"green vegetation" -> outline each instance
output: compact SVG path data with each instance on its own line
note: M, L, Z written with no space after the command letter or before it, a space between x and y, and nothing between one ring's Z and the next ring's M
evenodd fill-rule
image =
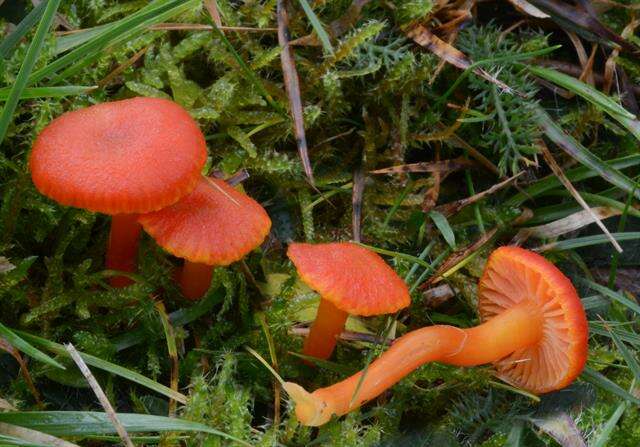
M493 1L239 0L52 0L46 1L0 0L0 352L0 411L0 445L53 445L61 438L80 445L118 444L121 439L63 344L72 343L82 354L134 442L141 445L376 446L414 445L469 446L640 445L638 300L640 273L640 125L635 97L640 85L639 38L633 35L638 1L597 2ZM136 95L171 98L189 111L206 135L210 158L206 169L229 176L244 168L250 175L242 187L266 208L274 224L268 240L241 263L216 270L209 293L196 304L183 299L172 275L178 262L147 237L142 242L135 284L123 289L110 289L103 261L109 218L59 205L39 194L31 182L26 158L37 133L63 112ZM370 335L395 335L433 323L476 325L475 285L490 250L513 241L541 251L573 279L588 311L591 332L588 368L570 389L537 398L498 381L489 367L467 369L427 364L363 409L315 430L299 425L278 382L252 352L256 353L282 377L312 389L333 383L364 367L381 349ZM341 341L332 359L310 368L299 357L303 338L292 329L311 321L319 298L298 279L284 252L289 241L323 242L357 239L379 251L410 286L413 304L394 318L351 318L346 329L358 333L356 341ZM301 91L285 89L278 36L278 4L288 7L289 31ZM298 153L294 120L303 124L315 183L311 186ZM620 254L575 200L576 191L596 211L624 251ZM552 156L576 190L569 192L548 166ZM534 19L514 6L539 7L549 18ZM290 99L300 94L302 114L289 116ZM178 388L171 389L171 374L178 376ZM395 166L391 173L371 172ZM170 357L177 347L178 363Z

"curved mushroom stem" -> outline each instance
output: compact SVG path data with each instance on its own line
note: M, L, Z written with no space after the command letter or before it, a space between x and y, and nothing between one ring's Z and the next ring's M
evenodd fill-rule
M338 335L343 331L348 315L348 313L341 310L328 300L321 298L316 318L310 329L309 334L305 340L302 354L321 359L326 359L330 357L336 344Z
M410 332L396 340L392 346L369 366L365 377L360 385L362 371L338 383L309 393L297 384L288 382L283 385L285 389L296 404L296 414L300 422L305 425L316 426L322 425L330 420L333 415L339 416L343 415L376 397L420 366L428 362L434 361L461 366L473 366L496 361L519 349L529 346L539 341L543 332L543 322L540 310L532 303L525 301L498 315L485 323L470 329L461 329L450 326L439 325L427 327Z
M209 289L211 282L213 270L213 266L200 263L197 263L186 260L179 274L179 282L184 296L191 300L196 300L202 297Z
M120 214L112 216L112 219L105 263L107 269L116 270L126 272L136 272L136 260L140 236L142 227L137 220L138 216L135 214ZM109 282L112 287L124 287L133 283L132 279L122 276L115 276L110 278Z

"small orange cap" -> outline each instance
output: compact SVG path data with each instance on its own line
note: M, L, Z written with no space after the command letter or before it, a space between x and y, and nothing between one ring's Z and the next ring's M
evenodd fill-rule
M507 382L535 393L545 393L563 388L570 384L582 371L586 362L588 347L588 330L585 312L578 294L569 279L554 265L538 254L518 247L509 246L497 249L490 256L480 281L478 290L479 310L482 320L488 320L524 300L528 300L539 304L544 320L543 335L538 344L519 350L495 363L499 376Z
M396 312L410 304L410 296L406 284L384 261L379 255L361 246L348 242L319 244L293 243L289 245L288 254L303 281L338 308L350 314L366 316L378 315Z
M265 210L253 199L221 180L201 176L196 188L188 195L172 206L151 213L140 215L139 220L145 231L153 237L158 244L174 255L196 263L211 265L227 265L237 261L261 244L270 231L271 222Z
M40 192L62 204L109 214L125 214L149 212L171 205L194 188L206 160L206 142L197 124L183 108L169 100L138 97L130 99L100 104L64 114L52 121L37 137L30 155L29 163L33 182Z

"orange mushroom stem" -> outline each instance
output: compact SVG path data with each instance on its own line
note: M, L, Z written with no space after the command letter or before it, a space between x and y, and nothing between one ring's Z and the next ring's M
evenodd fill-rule
M303 353L305 355L323 359L330 357L334 349L339 335L343 330L349 314L335 306L331 301L321 298L316 318L311 327L308 335L304 342Z
M136 271L136 260L140 236L142 228L138 222L136 214L117 214L112 217L109 239L107 248L105 265L108 269L132 273ZM112 287L124 287L133 283L131 279L124 276L114 276L109 281Z
M409 305L410 299L406 284L384 261L379 255L354 243L344 242L316 244L296 243L290 244L287 254L294 264L302 280L321 295L321 299L316 318L304 343L303 354L322 359L328 359L334 350L338 336L344 328L348 315L373 316L395 312Z
M208 290L211 284L213 270L213 266L201 263L193 262L185 259L184 264L179 273L179 283L184 296L191 300L196 300L202 297Z
M479 307L484 323L472 328L464 329L440 325L423 328L410 332L396 340L391 347L369 366L366 373L360 372L336 384L309 393L296 383L286 382L284 387L296 405L296 414L301 423L312 426L319 426L329 421L331 417L344 415L377 396L420 366L433 361L459 366L471 366L494 363L500 378L535 393L544 393L562 388L571 383L584 367L587 354L587 324L583 308L573 286L560 271L537 254L515 247L504 247L492 253L479 287Z
M185 297L192 300L198 299L205 295L211 284L213 269L218 266L226 266L240 260L263 242L271 227L271 220L262 206L247 195L220 179L201 176L194 190L185 197L173 205L151 213L141 215L138 220L144 229L159 245L172 254L184 259L184 264L178 275L178 281Z

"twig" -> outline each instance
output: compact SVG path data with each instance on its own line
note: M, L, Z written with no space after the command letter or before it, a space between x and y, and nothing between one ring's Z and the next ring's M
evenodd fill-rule
M72 344L70 343L65 344L65 348L74 361L94 392L115 428L119 436L127 447L135 447L124 427L118 418L116 413L103 390L78 352Z
M361 241L362 208L365 180L364 172L361 165L355 170L353 179L352 200L352 218L353 240L357 242Z
M300 92L299 78L295 65L292 48L289 43L290 39L288 28L289 20L288 14L286 8L285 0L277 0L277 7L278 35L278 42L282 49L280 54L285 88L289 103L290 113L293 119L294 133L298 150L305 173L311 185L315 185L311 164L308 153L308 149L304 126L303 111Z
M499 183L495 184L486 190L480 192L472 196L436 207L436 210L448 217L456 213L463 208L480 200L506 186L512 182L525 172L521 170L521 172Z
M140 59L144 55L148 49L148 46L143 48L137 52L131 57L126 61L117 67L112 71L105 77L97 83L98 87L102 87L106 86L111 83L111 81Z
M343 331L338 335L338 339L345 341L352 341L379 344L383 344L389 346L393 343L393 339L382 337L376 335L349 331ZM289 330L290 334L304 337L308 336L310 329L306 327L294 327Z

